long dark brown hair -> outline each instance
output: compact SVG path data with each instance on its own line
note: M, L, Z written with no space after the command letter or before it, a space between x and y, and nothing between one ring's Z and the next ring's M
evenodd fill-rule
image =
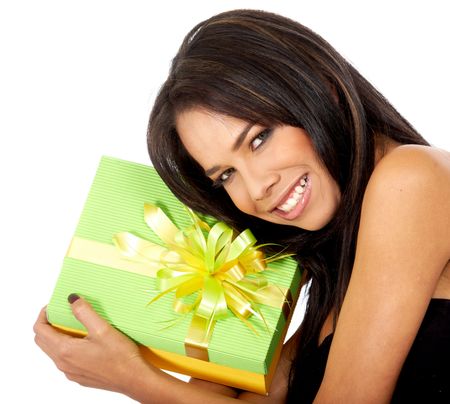
M148 133L148 148L153 165L176 196L194 210L214 216L229 223L240 231L249 226L261 242L274 242L285 246L295 254L310 283L306 311L300 336L297 359L293 364L290 378L289 399L294 401L299 393L295 369L306 345L317 341L321 327L328 314L334 312L337 318L349 281L354 260L356 239L364 190L374 167L375 141L377 136L384 135L402 144L428 144L370 83L322 38L297 22L268 12L249 10L236 10L219 14L199 24L188 33L172 63L171 70L156 99L150 118ZM288 226L276 225L239 212L222 188L214 188L202 169L186 151L178 136L175 122L177 115L184 111L199 107L263 126L288 125L305 129L309 135L319 159L341 188L341 203L332 221L319 231L308 231Z

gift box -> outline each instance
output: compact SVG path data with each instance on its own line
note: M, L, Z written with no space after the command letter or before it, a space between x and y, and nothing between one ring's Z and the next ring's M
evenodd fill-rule
M77 293L88 301L100 316L140 345L142 354L152 363L160 368L262 394L267 394L278 361L288 326L299 292L300 272L295 261L287 257L269 262L264 269L255 269L253 260L261 259L261 254L251 241L241 249L246 257L240 261L251 261L249 273L227 279L239 266L226 265L220 276L200 276L179 264L175 264L181 253L174 259L166 248L168 243L193 243L192 248L199 248L199 241L187 241L182 238L216 231L215 248L220 251L230 233L222 224L215 226L214 218L194 216L169 190L152 167L103 156L99 166L73 238L63 262L62 268L47 310L47 318L52 325L72 334L86 335L86 329L73 316L67 298L70 293ZM212 283L219 292L209 303L214 314L222 313L212 319L205 315L204 297L211 293L204 289ZM156 244L156 258L150 260L136 253L136 245L144 252ZM150 229L149 222L161 214L164 223ZM269 289L284 296L264 298L260 296ZM222 261L234 254L222 251ZM167 228L180 231L167 237ZM248 233L241 236L240 244L247 240ZM130 252L122 244L128 239ZM153 219L146 217L150 208ZM210 257L205 259L206 265L212 261ZM175 271L170 265L179 265Z

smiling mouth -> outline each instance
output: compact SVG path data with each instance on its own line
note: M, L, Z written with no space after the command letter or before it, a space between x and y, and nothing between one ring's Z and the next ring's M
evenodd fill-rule
M288 197L285 202L275 208L285 213L288 213L295 209L301 200L306 189L309 179L306 173L300 180Z

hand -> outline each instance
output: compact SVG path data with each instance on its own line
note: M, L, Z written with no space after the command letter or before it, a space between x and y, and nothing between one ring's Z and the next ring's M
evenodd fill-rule
M119 392L130 395L135 375L140 375L144 372L149 372L151 368L140 355L138 346L128 338L110 325L96 313L85 300L79 298L70 305L75 316L87 329L88 335L83 338L72 337L58 331L47 322L45 308L42 309L34 326L35 342L55 363L58 368L65 373L67 378L84 386L104 389Z

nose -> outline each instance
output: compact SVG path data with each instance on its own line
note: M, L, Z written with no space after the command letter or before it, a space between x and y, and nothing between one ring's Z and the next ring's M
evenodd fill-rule
M279 178L277 174L273 172L269 172L253 168L253 169L248 171L245 180L247 189L252 200L257 201L261 201L270 196L274 185L278 182Z

